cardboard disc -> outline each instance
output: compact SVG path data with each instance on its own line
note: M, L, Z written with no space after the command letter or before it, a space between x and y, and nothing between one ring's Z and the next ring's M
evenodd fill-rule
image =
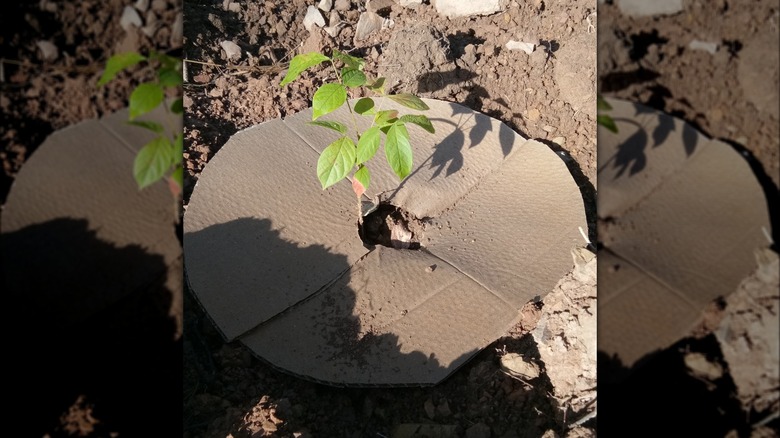
M689 333L707 304L736 290L741 280L755 269L754 251L767 245L771 232L767 202L760 184L744 158L728 144L708 138L683 121L642 105L611 98L607 102L613 107L608 113L615 120L618 130L617 135L599 125L598 174L599 182L598 213L604 225L599 228L599 237L605 249L599 256L599 350L628 368L645 356L669 346Z
M226 340L238 339L263 359L288 372L332 385L424 385L437 383L504 333L518 317L518 311L528 300L546 295L572 267L571 249L585 245L580 229L587 233L582 195L562 159L543 144L523 138L499 121L454 103L424 99L430 110L424 112L437 130L434 135L408 123L414 159L413 172L401 182L391 171L381 149L368 164L371 174L368 199L379 193L382 200L408 212L417 227L421 248L416 250L364 244L358 233L358 202L347 179L323 191L315 174L319 153L341 134L306 123L312 118L311 108L282 120L272 120L236 133L215 155L201 173L185 213L185 270L190 287ZM352 126L353 118L344 107L322 118ZM388 101L381 104L383 109L397 109L404 114L414 112ZM358 118L359 127L366 128L371 120Z
M2 253L3 295L12 302L14 311L34 318L36 323L32 325L43 333L59 330L80 323L136 293L154 290L161 295L160 303L173 319L181 319L182 288L181 247L175 233L176 213L174 200L164 181L139 191L132 173L136 152L154 136L143 129L127 124L128 110L122 110L98 120L89 120L54 132L35 151L20 170L10 190L2 212ZM163 123L168 116L161 111L156 111L142 118ZM172 130L182 125L174 116Z

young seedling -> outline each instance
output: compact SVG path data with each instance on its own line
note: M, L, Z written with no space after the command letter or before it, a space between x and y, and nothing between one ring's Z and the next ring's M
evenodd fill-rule
M133 169L133 175L140 190L169 175L169 187L174 197L179 197L183 184L182 156L183 152L183 134L174 123L169 123L167 136L165 127L161 123L145 120L139 120L138 117L151 111L162 104L169 116L168 121L172 122L172 114L179 115L183 114L182 98L175 99L169 108L163 101L167 89L179 90L182 83L182 65L179 59L161 53L151 52L147 57L135 52L127 52L112 56L107 62L104 72L98 82L99 87L114 79L119 72L143 62L156 66L156 80L140 84L132 92L129 101L129 124L151 131L159 135L143 146L135 157Z
M346 178L352 170L352 188L359 200L369 187L371 178L367 163L378 151L383 135L385 155L390 167L401 181L412 171L413 160L410 139L406 124L412 123L431 133L436 133L433 125L424 114L402 114L395 110L380 110L385 97L413 110L429 110L428 106L418 97L408 93L386 94L384 90L385 77L369 80L364 71L364 60L333 49L331 57L315 52L297 55L291 60L287 74L280 83L282 87L296 79L305 70L327 62L333 69L335 81L323 84L314 94L312 105L313 111L311 124L336 131L342 135L323 150L317 162L317 175L323 190ZM352 116L355 137L350 136L348 127L342 123L318 119L346 104ZM372 97L364 97L356 101L353 108L347 99L348 89L361 88L367 89L372 94L383 98L379 107ZM364 131L359 130L355 114L372 118L371 126Z

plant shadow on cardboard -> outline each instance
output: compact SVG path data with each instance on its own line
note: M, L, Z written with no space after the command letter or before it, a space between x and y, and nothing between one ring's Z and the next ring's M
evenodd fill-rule
M450 176L462 168L464 164L463 149L477 147L492 129L489 116L502 122L498 134L502 152L505 158L512 152L516 133L526 139L531 139L518 125L514 120L522 120L522 114L509 111L509 105L503 98L493 99L485 88L480 86L472 86L466 98L460 103L465 109L457 108L449 119L432 118L433 125L446 124L457 127L469 119L455 121L459 114L472 115L471 110L482 112L475 117L475 125L469 132L468 147L463 130L457 129L440 143L435 146L433 154L414 170L410 177L425 165L435 169L434 178L445 172L445 176ZM533 138L549 147L563 160L579 189L585 206L588 229L588 236L591 242L596 242L596 189L577 163L564 148L554 142L540 138ZM464 68L456 68L450 71L425 73L418 77L418 93L427 93L440 90L451 84L459 84L478 76L473 72ZM511 113L511 120L505 120L503 112L495 110L483 110L485 101L496 102ZM475 39L477 43L485 41ZM450 36L451 45L454 39ZM403 181L399 187L403 186Z
M366 317L362 323L355 314L363 313L356 302L356 292L349 287L350 267L345 256L332 253L320 245L300 246L282 239L267 219L242 218L185 235L185 243L230 241L230 251L214 250L214 259L221 267L255 265L271 247L278 256L273 263L296 265L304 272L307 265L326 263L343 273L338 279L254 329L260 336L267 337L261 352L252 351L253 357L270 369L258 368L257 362L245 363L255 381L242 381L250 387L266 388L260 393L250 391L239 397L244 410L227 424L241 424L239 432L251 432L251 425L247 420L262 395L278 398L294 397L307 406L306 411L316 410L319 403L317 394L323 397L347 397L358 410L368 398L375 401L386 398L387 391L412 397L414 387L430 386L425 384L415 384L414 376L424 377L431 372L448 376L435 387L442 388L454 379L461 379L453 387L462 392L463 398L479 397L481 393L464 382L464 373L454 372L469 362L486 354L496 354L491 349L466 351L446 367L434 356L417 351L402 354L398 336L392 333L366 331L362 325L371 321ZM225 339L214 322L198 303L197 291L185 287L185 323L187 335L185 341L185 407L185 430L193 432L203 429L226 413L221 409L214 410L212 418L190 415L188 406L197 406L200 393L211 385L220 385L218 376L221 366L214 362L215 353L225 345ZM363 436L376 436L372 431L387 433L399 418L351 413L338 421L346 422L345 428L363 432ZM350 372L358 375L390 373L400 384L376 384L354 385L311 375L328 375L348 381ZM295 427L303 424L313 433L333 433L317 422L306 424L307 418L279 410L275 414L285 422L278 427ZM529 402L556 418L556 410L547 396L541 399L529 396ZM527 408L528 427L540 427L538 436L556 423L540 425L536 411ZM534 343L525 338L523 353L538 358ZM498 372L496 360L485 373L485 380ZM535 384L550 389L548 377L544 375ZM257 278L257 293L262 293L265 279ZM409 422L418 422L419 410L408 417ZM282 379L283 391L273 384ZM295 430L280 429L279 433ZM228 236L243 236L239 240ZM296 397L300 393L312 395ZM319 345L328 347L319 351Z
M117 247L98 238L85 220L58 219L2 235L3 286L4 306L13 316L6 328L6 353L14 359L6 362L8 375L18 381L6 389L13 420L3 428L7 432L17 427L16 436L68 436L60 419L81 395L94 407L93 415L99 422L88 436L106 436L115 432L123 436L143 436L151 432L167 436L180 435L181 362L181 340L175 340L176 323L169 315L173 295L165 286L167 275L181 275L181 272L169 272L161 256L147 253L138 246Z

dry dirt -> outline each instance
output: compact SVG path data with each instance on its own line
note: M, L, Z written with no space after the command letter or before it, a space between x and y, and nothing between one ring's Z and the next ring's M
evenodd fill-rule
M202 169L233 133L264 121L291 115L310 106L313 93L327 78L327 72L312 71L283 89L278 86L288 62L296 53L337 48L367 59L365 71L371 75L386 75L393 92L408 91L424 97L456 102L501 120L521 135L544 142L563 157L581 189L588 214L591 241L595 239L594 186L596 182L595 135L595 1L509 3L505 11L488 16L446 19L427 3L412 11L389 1L373 1L379 13L394 24L357 42L354 37L363 2L337 0L338 16L346 23L334 38L317 28L307 32L302 23L309 1L241 2L185 1L185 167L184 208ZM328 436L351 437L432 436L502 437L541 436L545 433L574 436L593 436L594 420L569 431L568 426L578 419L559 407L571 406L571 398L557 400L543 363L541 377L524 382L501 372L501 356L518 352L541 363L539 351L530 334L542 312L543 303L531 303L524 308L524 320L438 386L427 388L333 388L292 377L263 363L239 343L225 343L189 292L185 293L184 425L186 437L311 437ZM531 55L504 47L509 39L541 43ZM241 57L228 59L220 43L230 40L241 48ZM586 302L594 306L595 295L592 288ZM417 434L402 434L413 428Z

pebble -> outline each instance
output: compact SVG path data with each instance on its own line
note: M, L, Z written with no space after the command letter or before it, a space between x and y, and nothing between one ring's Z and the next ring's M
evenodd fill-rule
M120 19L120 25L126 32L130 31L131 27L140 28L143 24L140 16L137 10L131 6L125 6L122 15Z
M351 9L351 1L349 0L336 0L334 6L335 9L339 11L347 11Z
M365 39L370 34L382 28L383 20L380 16L373 12L367 11L361 14L357 23L355 33L355 39L356 41Z
M512 50L519 50L524 52L529 55L534 52L536 45L535 43L528 42L524 42L513 40L509 40L505 45L507 49Z
M636 17L647 16L672 15L683 11L683 0L658 0L650 2L642 0L622 0L617 4L620 11L626 15Z
M224 41L220 43L227 56L228 60L236 58L240 58L241 54L241 50L239 46L231 41Z
M36 41L36 44L40 50L41 54L41 58L46 61L56 60L59 55L58 48L54 44L49 41L44 40Z
M306 14L303 20L303 25L308 31L312 30L313 26L325 27L325 20L320 11L316 7L309 5Z
M138 11L142 12L146 12L149 7L149 0L137 0L134 5L134 6Z
M439 14L444 15L450 18L478 15L489 15L500 11L504 9L500 0L472 0L468 1L458 0L436 0L435 6Z
M400 6L415 9L421 5L422 5L422 0L400 0Z
M540 112L537 108L533 108L528 111L528 116L527 118L532 121L538 121L540 117Z
M713 55L717 52L719 44L716 42L706 42L698 40L691 40L688 46L691 50L703 50L708 52Z
M321 0L318 4L318 8L323 11L328 12L332 9L333 5L333 1L331 0Z

